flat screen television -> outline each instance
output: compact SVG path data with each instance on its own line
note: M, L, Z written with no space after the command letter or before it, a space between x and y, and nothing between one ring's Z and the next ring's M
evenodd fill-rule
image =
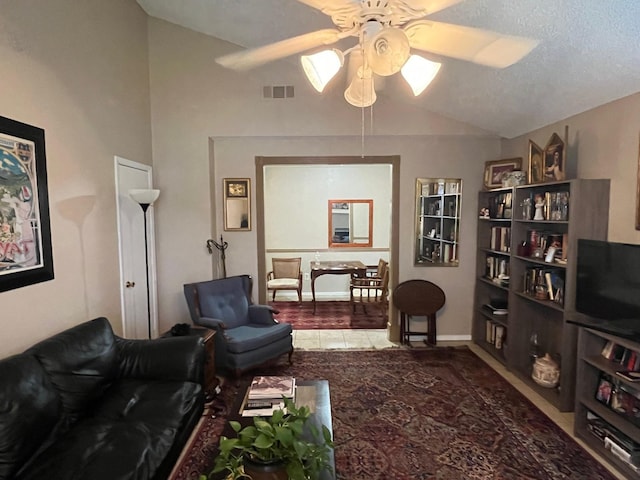
M618 243L596 240L579 239L577 255L576 311L584 315L579 323L589 327L634 339L640 339L640 245Z

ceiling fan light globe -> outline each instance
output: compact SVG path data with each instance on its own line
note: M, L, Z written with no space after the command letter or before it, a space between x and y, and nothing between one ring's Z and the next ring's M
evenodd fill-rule
M440 70L441 63L430 61L418 55L411 55L401 70L402 75L413 91L414 96L418 96L428 87Z
M398 73L409 57L410 53L410 45L407 36L403 31L396 28L388 27L383 29L372 38L365 46L365 50L368 64L375 73L382 76L388 76Z
M338 73L343 64L344 58L341 52L335 49L321 51L312 55L305 55L301 56L301 63L306 76L311 84L318 92L322 92L331 79Z
M345 100L350 104L356 107L362 108L371 106L376 101L377 97L374 86L374 81L372 73L370 69L363 71L361 66L347 89L345 90L344 95Z

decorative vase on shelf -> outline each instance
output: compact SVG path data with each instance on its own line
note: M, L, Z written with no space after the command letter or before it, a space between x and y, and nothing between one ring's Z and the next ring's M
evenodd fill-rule
M537 384L546 388L554 388L558 385L560 377L560 369L558 365L547 352L543 357L536 359L533 366L532 374L532 378Z

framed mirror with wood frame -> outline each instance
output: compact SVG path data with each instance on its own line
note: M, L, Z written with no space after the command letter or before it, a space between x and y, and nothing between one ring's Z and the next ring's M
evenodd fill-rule
M249 178L224 178L223 182L224 200L223 204L224 226L224 231L251 231L251 205L250 198L251 186Z
M332 199L328 201L328 247L333 248L356 247L371 247L373 234L373 199Z

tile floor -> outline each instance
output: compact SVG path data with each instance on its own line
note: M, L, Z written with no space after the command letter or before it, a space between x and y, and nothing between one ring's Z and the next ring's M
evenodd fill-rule
M306 350L345 349L378 349L400 347L400 343L390 342L387 338L387 331L381 329L373 330L359 329L357 330L294 330L294 347ZM603 464L618 479L623 480L627 478L615 469L589 448L580 439L573 437L573 425L574 417L573 413L560 413L550 404L482 349L471 342L438 342L441 346L458 345L466 345L483 360L495 370L524 395L577 442Z

